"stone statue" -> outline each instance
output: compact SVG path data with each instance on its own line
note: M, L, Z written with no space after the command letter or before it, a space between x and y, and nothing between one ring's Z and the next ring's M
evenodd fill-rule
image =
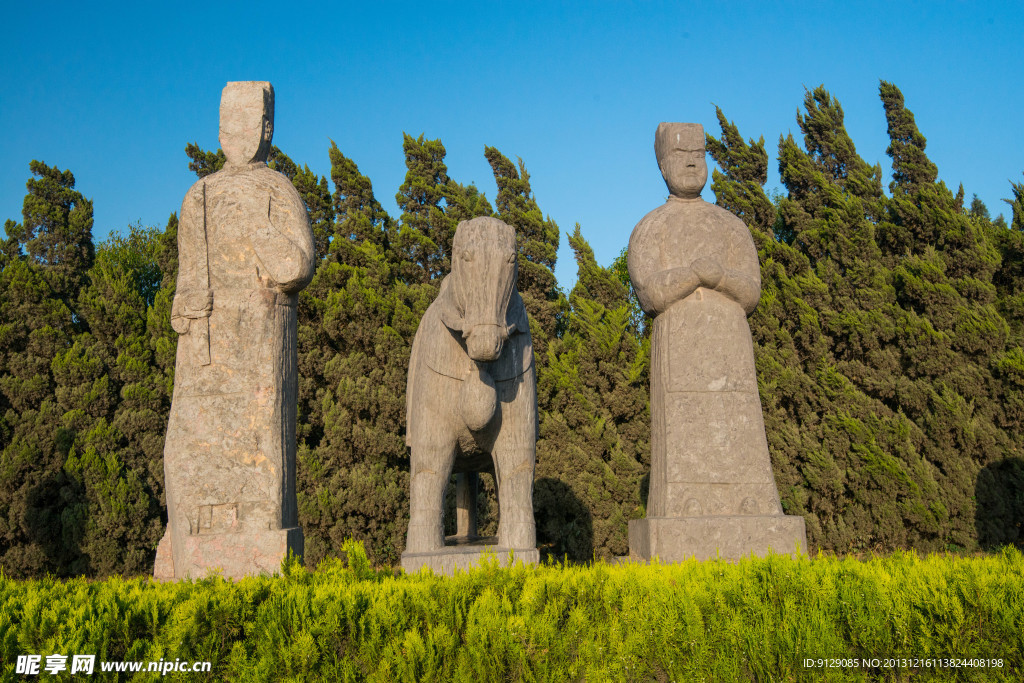
M179 335L173 396L164 452L168 529L158 549L155 574L159 578L198 577L215 568L230 578L276 571L289 550L302 554L303 536L297 525L295 469L297 390L296 309L298 292L308 284L314 273L313 238L305 205L288 178L266 166L273 131L274 91L268 82L229 82L222 92L219 141L227 159L224 169L196 182L184 197L178 230L179 271L170 322Z
M655 152L670 195L666 203L647 214L633 230L628 247L628 270L643 309L653 316L651 382L652 455L647 519L629 522L630 554L643 558L657 556L666 561L720 556L734 558L753 553L765 555L770 547L783 554L806 549L804 518L783 515L770 461L756 377L752 340L747 318L759 302L761 281L757 252L747 227L729 211L703 201L700 195L707 178L703 127L692 123L661 123L656 131Z
M502 562L512 549L517 560L538 561L532 501L537 425L535 371L528 317L516 288L517 270L515 233L509 226L494 218L480 217L459 224L453 240L452 271L441 283L440 292L422 318L412 345L407 392L407 444L411 449L411 517L402 565L409 572L425 565L444 573L478 562L482 548L491 550ZM497 546L463 544L446 546L443 531L443 505L446 486L453 471L467 474L459 475L459 529L462 536L473 536L475 500L469 484L477 471L492 471L497 485L499 513Z

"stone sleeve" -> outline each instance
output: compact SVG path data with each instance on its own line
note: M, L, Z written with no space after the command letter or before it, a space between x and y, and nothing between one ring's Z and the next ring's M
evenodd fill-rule
M649 232L649 224L645 218L634 230L629 243L627 262L631 282L644 311L650 315L656 316L663 312L672 304L689 296L700 284L700 280L689 266L684 266L662 269L661 245Z
M731 225L727 255L727 261L721 282L716 289L739 303L747 315L751 314L756 307L761 293L761 276L757 251L746 225L735 218L735 224Z
M253 233L250 239L265 273L269 276L278 290L287 293L295 293L303 289L313 277L315 266L313 259L314 252L313 237L306 208L297 191L285 177L281 176L281 182L271 190L267 205L268 222Z
M208 294L208 277L206 257L206 247L204 199L204 181L200 180L191 187L184 198L181 209L177 235L178 249L178 272L175 297L172 304L171 321L173 329L180 334L188 334L191 319L209 315Z

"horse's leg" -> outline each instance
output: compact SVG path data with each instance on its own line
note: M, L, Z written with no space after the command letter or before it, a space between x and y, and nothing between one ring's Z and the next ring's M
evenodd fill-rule
M501 429L495 441L492 453L495 466L495 475L499 509L498 542L501 547L516 548L536 548L536 531L532 500L536 454L536 401L532 368L516 382L503 383L500 396L502 413Z
M445 490L450 476L454 459L455 443L450 445L422 446L414 447L412 455L411 489L410 504L411 512L405 552L428 552L438 550L444 546L443 522L443 506Z
M477 499L479 476L476 472L466 472L456 475L457 537L475 538L477 534Z
M529 445L518 448L507 449L495 447L494 455L496 473L500 471L500 477L496 476L499 508L498 545L507 548L536 548L536 533L532 499L534 472L535 449Z

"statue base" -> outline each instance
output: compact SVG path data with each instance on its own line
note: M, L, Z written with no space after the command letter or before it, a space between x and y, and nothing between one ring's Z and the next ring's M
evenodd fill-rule
M181 576L176 575L170 536L166 532L158 546L154 570L154 578L162 581L184 578L202 578L212 573L228 578L239 579L248 576L279 573L283 559L292 551L296 555L303 555L304 537L300 527L286 529L192 535L185 537L183 558L185 566Z
M796 556L807 553L805 522L801 516L773 515L737 515L729 516L673 517L653 517L629 522L629 537L630 557L639 560L658 558L663 562L679 562L691 558L702 560L717 558L735 560L752 555L762 557L772 553Z
M479 566L484 559L493 558L503 567L510 567L510 558L512 564L537 565L540 559L540 554L538 548L509 548L496 545L496 537L473 539L457 537L446 538L446 547L433 551L417 553L403 552L401 559L401 566L406 573L414 573L427 566L436 574L451 576L457 571L466 571L475 566Z

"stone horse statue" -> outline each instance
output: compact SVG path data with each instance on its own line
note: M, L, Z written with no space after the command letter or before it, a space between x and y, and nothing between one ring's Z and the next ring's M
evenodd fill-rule
M537 431L536 387L532 345L527 314L516 287L517 273L515 231L496 218L480 217L459 223L454 237L451 272L442 282L439 294L422 318L412 345L407 391L407 444L411 449L411 514L406 553L434 552L446 545L443 532L443 503L446 486L453 471L459 474L458 497L460 535L474 535L475 499L468 484L481 471L492 471L497 487L499 511L498 548L535 549L536 537L532 500Z

